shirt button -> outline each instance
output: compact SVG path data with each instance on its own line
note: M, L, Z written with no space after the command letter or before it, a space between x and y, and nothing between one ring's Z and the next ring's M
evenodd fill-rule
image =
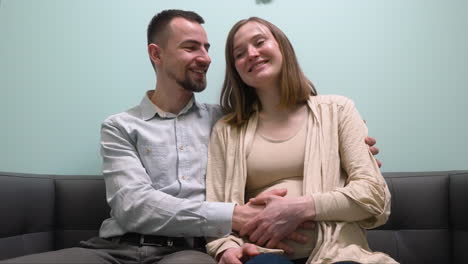
M145 149L146 153L150 153L152 151L148 148Z
M179 149L179 150L183 151L181 150L184 150L184 146L180 146Z
M185 180L186 180L186 176L182 176L182 179Z

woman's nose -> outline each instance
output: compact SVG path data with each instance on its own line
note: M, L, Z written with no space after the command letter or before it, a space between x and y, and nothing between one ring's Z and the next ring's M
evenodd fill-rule
M259 52L258 52L257 48L253 47L249 47L248 52L248 57L251 58L255 58L259 56Z

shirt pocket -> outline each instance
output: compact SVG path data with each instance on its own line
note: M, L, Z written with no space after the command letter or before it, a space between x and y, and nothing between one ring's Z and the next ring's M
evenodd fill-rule
M168 174L168 164L169 160L168 157L169 153L168 146L161 144L137 144L138 151L141 159L142 164L153 183L153 186L157 189L169 185L172 181Z

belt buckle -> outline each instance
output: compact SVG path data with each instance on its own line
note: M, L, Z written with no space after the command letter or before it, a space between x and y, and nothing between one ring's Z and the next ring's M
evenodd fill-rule
M167 246L169 247L173 247L173 242L172 238L168 237L167 240Z
M156 246L160 247L164 245L161 244L153 243L149 243L145 242L144 235L140 235L140 246Z

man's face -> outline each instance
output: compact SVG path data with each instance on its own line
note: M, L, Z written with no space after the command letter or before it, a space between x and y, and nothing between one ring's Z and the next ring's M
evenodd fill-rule
M174 18L170 23L168 33L167 42L162 46L161 71L157 74L166 74L166 77L178 83L183 89L194 92L202 92L206 87L206 73L209 67L211 60L208 54L209 45L206 33L202 26L196 22L189 21L183 18Z

